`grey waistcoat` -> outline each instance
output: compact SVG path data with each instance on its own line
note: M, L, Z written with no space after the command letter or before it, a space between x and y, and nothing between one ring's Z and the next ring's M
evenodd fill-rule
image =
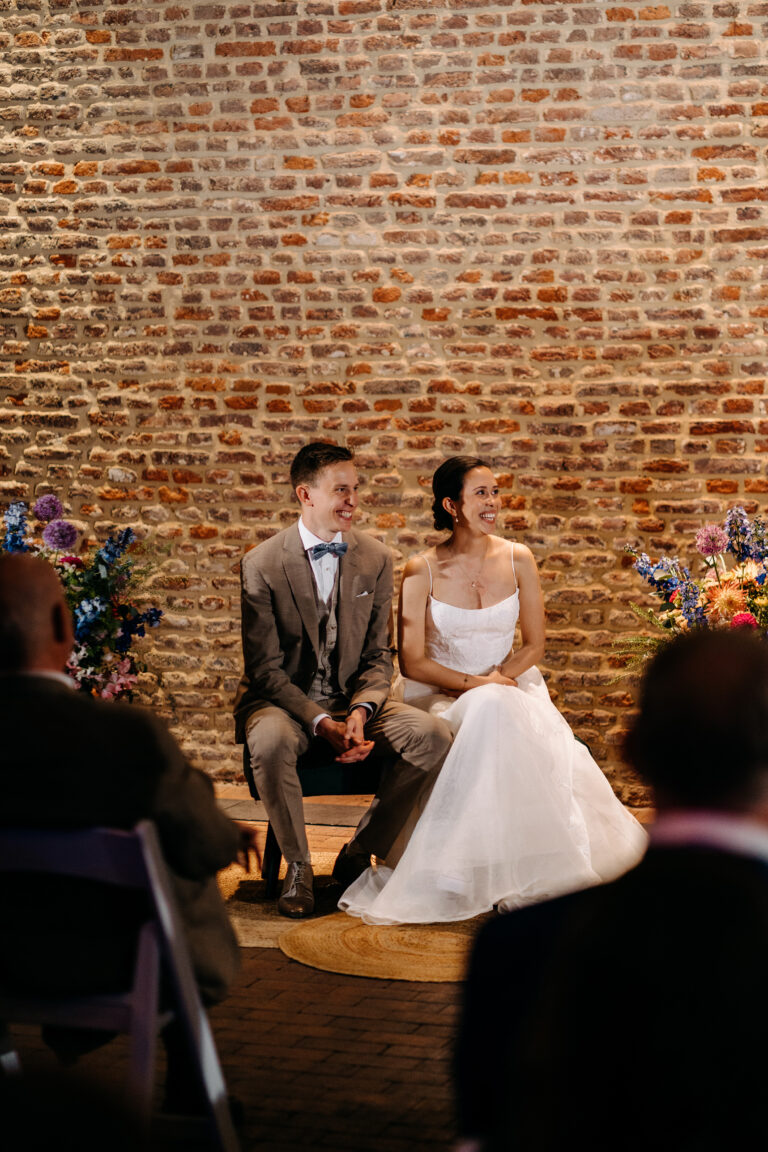
M313 585L318 610L319 642L320 646L318 668L307 695L313 700L327 700L340 694L337 672L336 648L338 633L337 614L340 562L337 567L333 588L328 602L324 603L320 600L314 578Z

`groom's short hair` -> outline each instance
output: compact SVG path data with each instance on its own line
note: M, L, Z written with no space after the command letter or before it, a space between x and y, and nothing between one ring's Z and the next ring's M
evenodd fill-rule
M294 490L301 484L309 485L313 484L322 470L333 464L352 461L354 457L352 451L344 446L332 443L314 441L304 446L295 456L290 467L290 479L291 485Z
M679 637L663 647L647 669L641 689L639 713L625 740L626 758L654 790L659 805L732 810L745 810L768 795L768 642L747 629L709 629L701 627Z

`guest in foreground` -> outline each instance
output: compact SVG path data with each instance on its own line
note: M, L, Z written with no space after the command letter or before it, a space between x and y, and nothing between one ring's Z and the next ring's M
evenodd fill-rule
M174 888L202 1000L209 1005L222 999L238 968L238 946L216 885L216 872L236 859L241 850L256 846L252 831L232 823L217 808L210 779L191 767L161 721L139 707L98 700L77 690L63 671L73 646L72 621L54 568L38 557L18 553L0 556L0 771L2 782L1 826L63 828L98 826L129 829L144 818L154 821ZM118 902L114 893L82 881L63 878L56 884L19 876L1 886L3 944L0 950L0 982L36 993L74 994L121 988L131 973L136 937L136 911L130 897ZM169 1059L165 1105L170 1111L189 1111L198 1095L186 1079L185 1048L173 1025L164 1036ZM44 1033L51 1046L66 1062L110 1038L103 1034L49 1029Z
M395 867L371 867L343 896L339 907L372 923L464 920L498 906L504 911L614 877L637 861L645 846L646 834L618 800L585 746L577 741L552 702L536 663L544 653L544 612L536 563L528 547L493 535L501 503L497 483L486 462L472 457L452 457L443 463L433 477L434 527L450 531L447 540L408 562L402 583L399 615L401 668L406 678L403 697L449 724L455 740L403 855ZM518 622L522 644L513 648Z
M627 759L653 789L657 810L648 852L638 866L615 882L527 909L486 925L477 941L470 968L457 1051L457 1087L462 1148L546 1152L568 1148L713 1152L760 1147L765 1143L765 1040L768 1024L768 644L743 631L701 630L674 641L654 659L642 687L639 714L626 742Z
M302 512L298 522L248 552L242 561L242 630L245 670L235 704L237 738L248 746L255 783L288 866L278 909L283 915L300 919L314 910L313 876L296 761L315 739L318 753L349 764L361 762L375 749L388 757L377 796L334 865L334 877L346 886L369 866L371 854L386 855L423 789L438 770L451 740L449 728L439 719L389 698L392 677L391 624L393 577L390 549L352 526L358 506L358 477L351 452L343 446L314 441L298 451L289 475Z

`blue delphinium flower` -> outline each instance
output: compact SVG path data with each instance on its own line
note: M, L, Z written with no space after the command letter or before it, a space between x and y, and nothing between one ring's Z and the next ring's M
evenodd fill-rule
M665 591L674 591L679 582L680 571L678 558L661 557L653 569L653 579L655 584L663 586Z
M124 553L135 538L135 534L131 528L126 528L120 532L109 536L96 555L95 561L107 567L113 565Z
M636 556L634 566L643 579L649 579L653 571L653 566L648 555L645 552L637 554L633 552Z
M652 574L648 579L649 584L655 589L658 595L668 602L683 580L687 580L690 574L686 568L681 569L678 558L661 557L652 570Z
M121 618L119 632L115 642L115 648L118 653L125 653L130 647L135 636L142 637L146 635L146 626L153 627L158 625L163 614L161 609L153 607L142 613L135 610L118 610Z
M699 603L700 590L696 582L687 578L679 584L677 605L689 627L707 623L704 609Z
M27 523L25 503L15 502L9 506L4 515L6 529L3 544L4 550L8 552L25 552L30 550L26 543Z
M752 526L743 507L735 506L727 512L725 523L725 528L728 538L728 549L736 558L737 562L741 563L752 558L753 554L753 539Z
M91 631L95 623L97 623L107 606L107 602L98 598L81 600L74 608L75 624L75 638L82 641Z
M765 562L768 557L768 526L760 515L756 515L753 520L752 525L753 540L752 545L752 559L759 563Z

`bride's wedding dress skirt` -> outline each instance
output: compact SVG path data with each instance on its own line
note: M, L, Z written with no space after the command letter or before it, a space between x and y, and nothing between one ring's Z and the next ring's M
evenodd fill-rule
M467 919L499 905L506 911L616 877L637 862L646 847L647 834L618 800L585 746L577 741L550 699L541 674L534 667L519 677L517 687L486 685L468 691L455 700L414 685L406 701L443 717L455 732L454 742L423 811L395 868L373 865L344 894L338 906L370 923L419 923Z

